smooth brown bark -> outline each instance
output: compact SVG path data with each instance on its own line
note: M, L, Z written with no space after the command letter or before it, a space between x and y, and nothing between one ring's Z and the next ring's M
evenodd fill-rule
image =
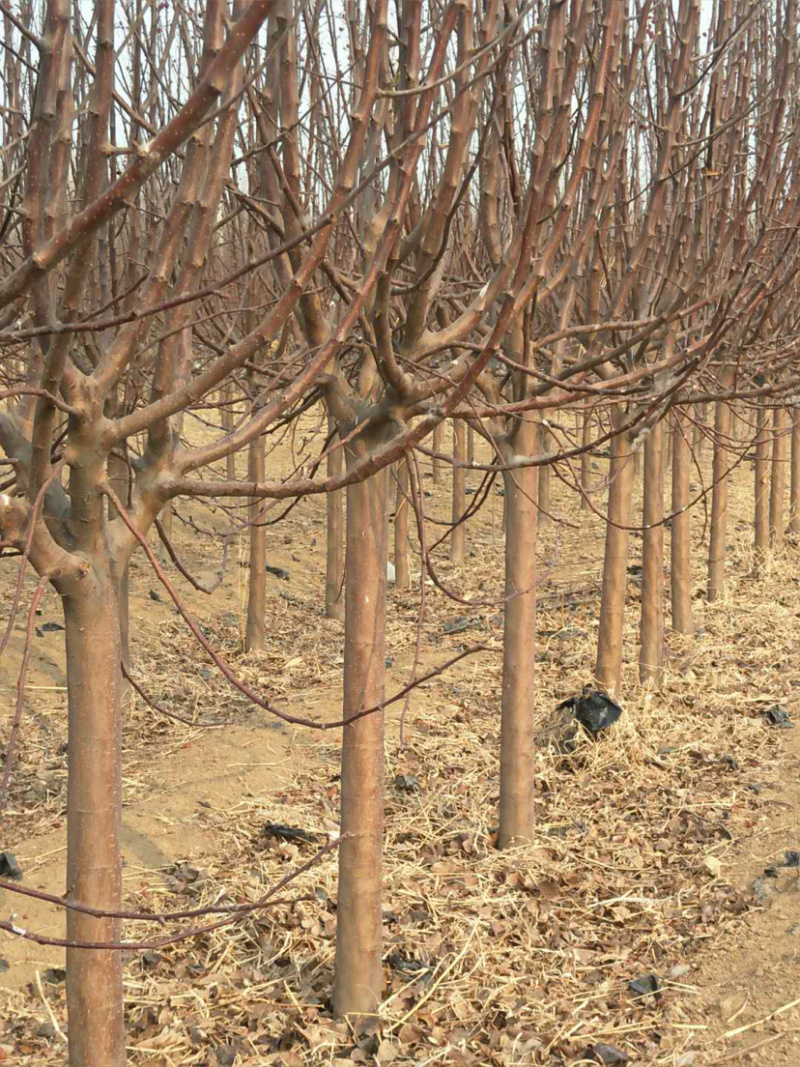
M437 453L442 453L444 449L444 422L439 422L434 429L432 437L432 450ZM433 479L434 484L438 485L442 483L443 477L443 470L444 464L442 460L434 457L432 465Z
M465 468L458 464L466 462L466 427L462 419L453 419L453 456L455 462L452 469L452 521L456 524L466 510L465 480ZM461 523L451 531L450 540L450 561L457 565L463 564L465 556L465 523Z
M409 529L409 474L407 460L401 460L397 466L396 501L394 525L394 550L395 584L398 589L407 590L410 584L408 541Z
M769 509L769 527L770 547L774 549L782 547L784 540L784 509L786 478L786 416L785 409L779 407L774 409L773 420L773 436Z
M712 602L723 595L725 586L725 567L727 532L727 517L729 493L729 480L730 454L727 445L729 438L731 413L729 404L718 400L715 406L715 437L714 441L712 505L708 567L708 601ZM732 376L730 370L724 370L719 377L724 389L729 386Z
M93 567L80 586L63 595L66 637L69 736L68 775L67 900L109 910L121 909L120 817L121 750L119 606L110 572ZM122 968L120 951L67 949L67 992L70 1067L117 1067L125 1062L122 990ZM73 910L67 910L67 939L74 942L119 941L120 921L94 918Z
M382 994L381 940L382 930L381 901L384 784L383 712L369 715L343 728L341 794L341 844L339 850L339 867L334 1002L336 1016L364 1016L376 1013ZM385 654L386 575L388 552L388 474L384 471L366 481L347 487L347 549L345 615L344 718L380 702L384 698Z
M234 413L232 408L233 392L233 388L232 383L228 382L222 392L222 398L224 405L222 409L222 426L227 435L232 433L234 425ZM229 481L235 479L236 475L235 453L231 453L226 456L226 477Z
M538 488L537 495L539 524L547 524L552 514L551 497L551 486L552 482L551 469L549 465L543 465L538 470ZM540 444L542 452L546 452L555 446L554 439L546 425L540 424Z
M326 577L325 592L327 617L343 621L345 616L344 587L344 521L342 491L338 490L326 495L327 526L326 547ZM341 448L334 448L327 457L327 477L339 477L343 471L343 456ZM335 428L335 423L329 418L329 436ZM335 437L331 442L332 445L336 443Z
M502 848L532 841L534 833L534 794L532 778L535 750L535 733L533 719L533 692L535 676L536 596L536 548L538 472L534 466L504 472L506 510L505 591L501 727L501 750L499 828L498 845ZM534 455L538 433L536 424L531 420L520 425L513 448L519 454Z
M643 563L639 673L641 682L652 681L658 688L663 680L664 627L664 585L663 570L664 548L664 509L663 424L660 420L652 428L645 440L644 454L643 511Z
M672 625L674 630L685 635L694 634L692 602L691 554L690 471L691 455L688 437L689 421L682 413L676 412L672 440L672 459L671 508L673 515L671 522L671 581Z
M121 655L122 661L127 668L131 666L130 651L129 576L129 569L127 564L118 579L118 594ZM122 502L126 502L128 495L128 467L120 457L110 455L107 462L110 486ZM109 500L108 507L109 520L116 514L115 510ZM123 694L128 692L128 683L123 680L122 685Z
M174 512L172 504L169 503L165 505L160 517L160 521L167 539L172 543L173 537L173 526ZM162 541L158 539L157 553L159 560L162 564L167 565L170 561L169 553Z
M618 433L611 443L610 481L603 576L596 670L597 680L611 693L619 689L621 681L627 578L629 532L633 478L633 459L627 433Z
M634 453L633 460L634 482L639 481L641 478L643 466L643 456L642 451L637 449Z
M591 454L588 450L592 440L591 414L588 410L583 412L581 440L582 446L586 451L581 454L581 487L583 491L581 497L580 510L585 511L591 511L591 496L593 487L592 468L592 459Z
M249 569L245 643L246 651L261 651L265 646L266 582L266 527L259 523L258 519L261 508L261 503L255 500L248 507L250 524L249 537ZM248 445L248 478L254 481L264 480L266 470L264 437L258 437Z
M755 548L755 564L757 570L763 561L769 546L769 490L768 486L769 472L769 429L768 412L766 408L759 407L757 417L757 430L755 472L755 518L754 522Z
M792 413L791 458L790 514L789 531L795 538L800 534L800 410L796 409Z
M676 423L674 419L670 418L664 430L664 437L662 441L662 450L665 480L665 485L667 476L671 474L674 452L672 445L672 436L675 432L676 427Z
M707 434L705 428L708 404L704 403L699 403L694 406L694 420L692 446L692 450L698 462L699 462L704 452L707 440Z

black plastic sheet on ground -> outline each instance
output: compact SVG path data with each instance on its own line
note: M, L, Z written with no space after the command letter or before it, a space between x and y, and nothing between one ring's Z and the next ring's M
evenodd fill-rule
M557 710L567 710L571 712L574 718L578 722L592 735L596 735L611 725L619 719L622 713L622 708L602 690L595 690L585 687L581 695L571 697L557 706Z

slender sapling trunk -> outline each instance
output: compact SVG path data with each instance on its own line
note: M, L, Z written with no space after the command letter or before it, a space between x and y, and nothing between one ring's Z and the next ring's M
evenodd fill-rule
M597 680L611 693L618 690L621 682L627 578L629 532L633 478L633 456L627 433L621 432L616 434L611 443L610 481L603 576L596 670Z
M663 440L663 421L658 421L645 439L644 455L643 510L643 569L641 603L641 629L639 670L641 682L652 681L658 688L663 680L664 625L664 587L663 568L664 546L664 477L662 444Z
M466 510L465 480L465 469L462 465L466 460L466 428L462 419L453 419L453 455L454 461L452 477L453 484L452 493L452 521L456 524ZM459 565L463 564L465 556L465 523L461 523L451 531L450 540L450 559L453 564Z
M381 898L384 786L383 713L377 711L343 728L341 786L341 833L335 967L334 1008L336 1015L361 1017L376 1014L382 992L381 939L382 931ZM384 698L386 599L386 575L388 555L388 472L383 471L368 480L347 487L347 545L345 615L344 719L380 702Z
M673 514L671 522L671 581L672 625L674 630L687 636L694 633L692 602L691 556L691 514L689 509L690 491L690 472L691 454L688 436L690 423L684 414L676 409L672 443L673 454L671 508Z
M498 844L502 848L532 841L534 831L534 794L532 776L535 748L535 734L533 720L533 695L535 668L536 606L536 545L538 472L535 467L521 467L503 474L506 496L505 595L504 620L499 831ZM527 420L518 427L513 449L517 454L534 455L538 436L536 423Z

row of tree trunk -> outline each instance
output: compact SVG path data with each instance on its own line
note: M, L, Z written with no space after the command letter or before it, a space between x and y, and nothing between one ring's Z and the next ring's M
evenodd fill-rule
M637 454L642 454L642 569L639 680L659 687L663 678L665 599L665 468L671 468L671 624L675 632L693 634L690 507L693 503L691 474L703 442L690 440L690 417L679 412L655 421L636 436L623 428L624 412L612 414L608 501L596 678L611 693L621 688L630 542ZM394 499L394 580L399 590L409 588L410 473L405 459L396 467L327 497L326 614L345 622L344 718L379 704L384 698L387 570L389 562L389 503ZM384 790L384 714L375 712L343 728L340 863L334 1004L340 1014L370 1015L377 1009L381 995L381 878ZM531 841L535 829L534 796L530 774L535 746L531 695L534 684L536 609L536 544L543 490L550 510L549 480L533 465L504 470L505 587L500 756L499 846L506 847ZM791 437L790 532L800 531L800 420L796 415L790 432L784 410L759 408L752 452L755 459L755 543L758 566L783 540L787 437ZM722 401L715 404L707 597L712 602L724 594L730 473L743 446L733 435L731 405ZM466 472L474 457L474 434L464 421L453 420L451 562L463 564L466 542ZM246 638L248 650L264 645L266 540L257 505L252 505ZM327 461L328 475L340 474L343 464L353 465L383 442L355 438L343 448L332 448ZM581 509L597 509L604 482L594 474L591 452L581 458ZM534 456L548 435L533 420L520 423L513 453ZM264 480L263 441L249 445L248 477ZM594 423L588 410L577 427L584 448L591 444ZM433 459L433 484L441 484L445 461ZM441 426L433 438L433 452L443 452L445 430ZM335 426L329 424L330 440L335 442ZM346 498L346 523L341 496Z

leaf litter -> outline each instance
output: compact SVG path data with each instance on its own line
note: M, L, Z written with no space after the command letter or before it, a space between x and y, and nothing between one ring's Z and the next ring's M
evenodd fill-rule
M733 840L756 833L776 808L770 785L779 776L780 754L776 732L764 729L764 710L791 699L800 677L792 672L793 610L780 598L795 559L777 560L758 588L752 585L749 548L743 536L732 548L729 578L738 605L704 605L704 634L694 641L670 634L665 687L658 696L636 684L636 582L629 583L624 712L595 739L579 732L568 750L543 745L530 771L537 807L536 839L530 846L499 853L493 821L498 801L499 657L488 654L419 690L410 700L404 749L398 746L395 713L388 715L387 787L384 884L385 990L373 1032L359 1033L329 1014L335 935L336 861L334 853L294 883L290 900L194 940L125 958L125 991L130 1063L145 1067L355 1064L566 1065L591 1063L706 1064L716 1055L695 1007L691 977L696 960L746 915L754 900L724 881L724 857ZM277 796L244 796L235 805L211 809L215 850L186 879L152 872L126 894L126 908L163 910L251 901L309 855L308 839L334 836L338 809L338 744L331 734L312 738L290 784ZM341 630L321 617L318 591L298 585L295 596L270 601L270 650L261 654L240 653L241 616L210 611L202 625L245 678L286 699L327 692L341 671ZM568 640L542 640L539 651L539 683L530 705L538 729L545 730L558 704L583 690L593 658L598 603L597 560L585 558L585 535L544 529L541 552L555 535L577 562L565 578L550 577L541 589L539 625L543 633L568 633ZM203 677L176 621L160 619L144 629L136 669L166 706L196 715L212 703L216 714L253 721L253 712L214 676ZM16 1064L62 1065L65 1051L40 1030L48 1017L34 989L0 995L0 1048L13 1049ZM500 596L502 545L496 526L483 522L470 535L481 567L441 568L465 597ZM146 792L147 744L178 743L186 727L156 718L136 700L130 714L132 764L127 796ZM416 594L393 590L386 649L395 663L410 664L416 635ZM457 606L430 597L421 635L439 659L458 646L459 626L447 628ZM64 798L62 777L57 794L45 796L20 824L32 829L53 818ZM63 984L47 986L47 1002L63 1029L66 1017ZM499 649L503 621L491 608L480 622ZM36 733L23 746L21 767L30 774L36 758ZM150 936L150 924L128 922L126 938ZM282 821L288 806L303 828L297 835ZM740 493L739 508L746 514L750 496ZM632 990L645 975L653 989Z

